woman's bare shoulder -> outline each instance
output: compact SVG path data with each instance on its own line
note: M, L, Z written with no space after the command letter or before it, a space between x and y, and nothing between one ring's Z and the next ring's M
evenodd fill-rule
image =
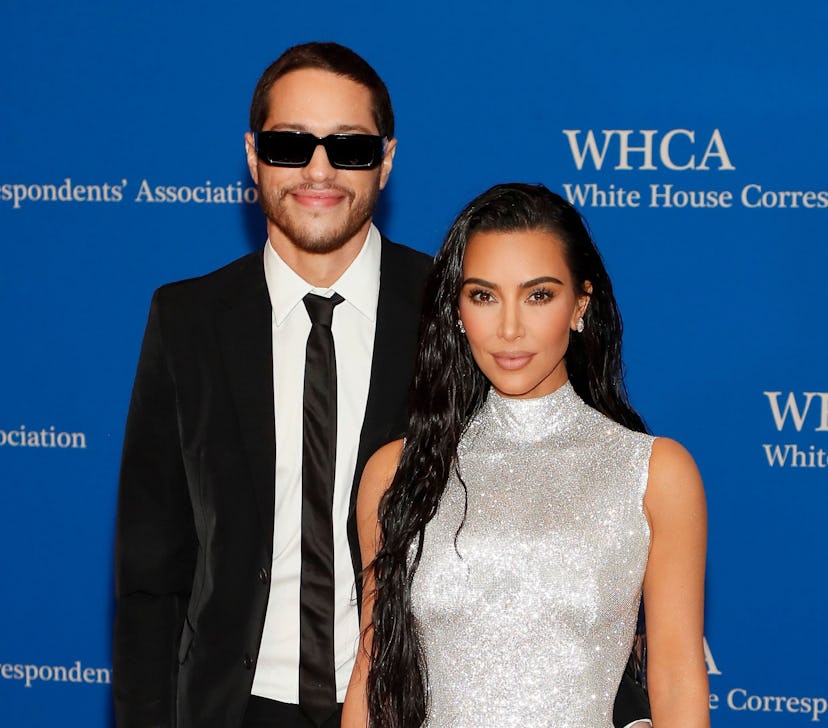
M699 476L696 464L692 456L683 445L676 441L665 437L656 437L653 442L652 453L650 463L650 480L658 482L671 482L686 480L696 480Z
M649 469L648 487L645 497L645 503L649 510L667 510L703 507L704 491L701 477L693 457L680 443L668 438L659 437L654 440Z

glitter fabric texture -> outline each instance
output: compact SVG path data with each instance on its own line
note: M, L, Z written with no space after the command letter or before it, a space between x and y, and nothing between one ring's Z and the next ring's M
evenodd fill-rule
M649 544L649 528L642 509L653 437L625 429L586 405L568 383L550 395L535 399L505 399L492 392L459 444L459 469L469 492L466 522L454 540L463 515L464 490L456 476L450 479L435 518L427 526L422 557L413 582L412 607L426 658L429 704L426 725L430 728L535 727L610 728L614 698L631 649Z

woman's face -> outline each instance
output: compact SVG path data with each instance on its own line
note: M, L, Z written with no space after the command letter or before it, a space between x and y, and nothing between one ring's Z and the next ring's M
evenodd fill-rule
M476 363L498 393L505 397L522 398L540 397L554 391L568 379L564 358L568 344L570 330L574 330L588 303L588 296L578 293L563 253L563 244L555 234L541 230L476 232L469 241L463 263L463 278L459 304L459 313Z

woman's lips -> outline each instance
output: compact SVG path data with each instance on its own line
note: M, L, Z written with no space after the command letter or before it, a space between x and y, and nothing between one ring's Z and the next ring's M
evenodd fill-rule
M514 352L499 352L492 355L496 362L501 368L509 370L517 370L527 365L535 354L523 351L516 351Z

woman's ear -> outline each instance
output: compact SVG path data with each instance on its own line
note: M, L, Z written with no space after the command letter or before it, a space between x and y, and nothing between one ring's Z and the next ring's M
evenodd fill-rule
M584 281L583 288L584 293L579 298L579 307L580 311L579 316L584 316L590 302L593 289L591 282L587 280L588 281Z

